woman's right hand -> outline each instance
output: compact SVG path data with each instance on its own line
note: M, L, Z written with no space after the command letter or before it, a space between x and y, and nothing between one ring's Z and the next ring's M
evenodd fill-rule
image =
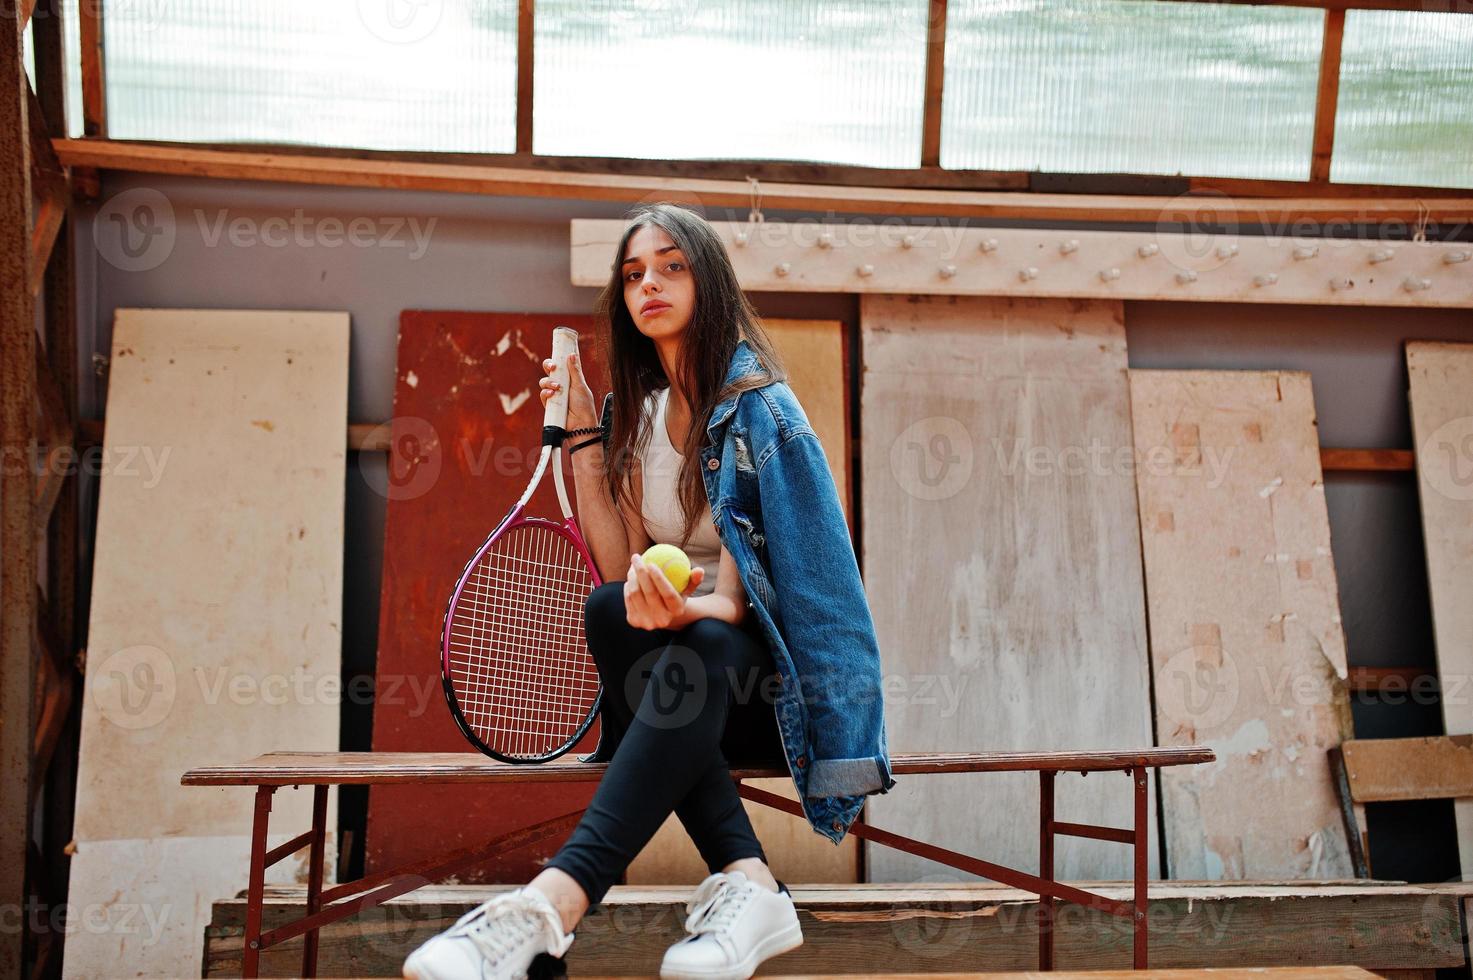
M568 364L569 394L566 428L573 429L597 426L600 422L594 403L593 395L581 371L581 359L576 352L569 356ZM542 363L546 376L539 380L540 395L544 408L558 387L557 383L551 376L555 369L554 361L547 357Z

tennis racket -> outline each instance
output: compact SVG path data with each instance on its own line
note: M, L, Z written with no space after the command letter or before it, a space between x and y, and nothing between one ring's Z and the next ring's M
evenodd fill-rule
M603 685L584 636L584 604L601 579L568 501L562 466L568 399L568 357L577 350L578 331L560 325L553 330L553 376L561 385L545 403L541 456L526 490L465 566L447 604L442 637L442 682L451 712L466 738L483 753L506 763L539 763L551 760L570 750L589 728L598 710ZM526 515L526 506L551 466L563 520Z

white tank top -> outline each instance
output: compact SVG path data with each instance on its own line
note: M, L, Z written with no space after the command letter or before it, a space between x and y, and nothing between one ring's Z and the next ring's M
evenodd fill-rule
M646 401L645 413L648 418L653 401L654 422L649 443L641 459L642 493L642 518L646 532L653 543L666 543L679 546L684 521L677 494L678 473L685 458L676 450L669 437L665 409L670 390L668 386L651 394ZM709 594L714 590L720 565L721 540L713 521L709 501L705 501L690 540L683 549L689 557L693 568L699 565L705 569L704 579L691 595L698 596Z

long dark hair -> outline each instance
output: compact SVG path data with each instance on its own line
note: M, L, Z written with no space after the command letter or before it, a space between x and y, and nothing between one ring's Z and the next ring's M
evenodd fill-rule
M686 545L707 502L700 468L700 451L706 443L706 428L715 405L731 395L787 379L787 373L753 307L741 289L724 244L714 228L696 212L674 204L661 202L639 206L625 216L629 222L614 252L610 277L595 306L600 338L610 375L613 395L613 416L605 475L606 487L612 484L616 502L633 510L633 464L647 448L652 430L643 416L645 399L653 392L670 384L653 341L638 330L624 300L622 265L630 238L642 227L654 226L664 230L685 255L695 286L695 308L682 338L678 360L679 386L691 407L691 424L680 450L683 457L676 490L685 520L680 546ZM728 389L721 388L739 341L745 339L761 363L758 373L742 377Z

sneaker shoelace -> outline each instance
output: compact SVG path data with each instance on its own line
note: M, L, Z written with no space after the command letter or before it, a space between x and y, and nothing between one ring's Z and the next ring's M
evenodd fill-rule
M501 896L472 911L458 921L451 934L463 936L471 941L492 966L497 965L509 954L531 938L536 939L539 933L546 937L554 924L552 917L554 913L522 895ZM557 922L552 935L561 935L561 923Z
M730 952L731 948L729 931L750 899L755 885L741 884L730 878L712 878L702 886L688 904L688 915L685 922L685 930L693 935L714 934Z

